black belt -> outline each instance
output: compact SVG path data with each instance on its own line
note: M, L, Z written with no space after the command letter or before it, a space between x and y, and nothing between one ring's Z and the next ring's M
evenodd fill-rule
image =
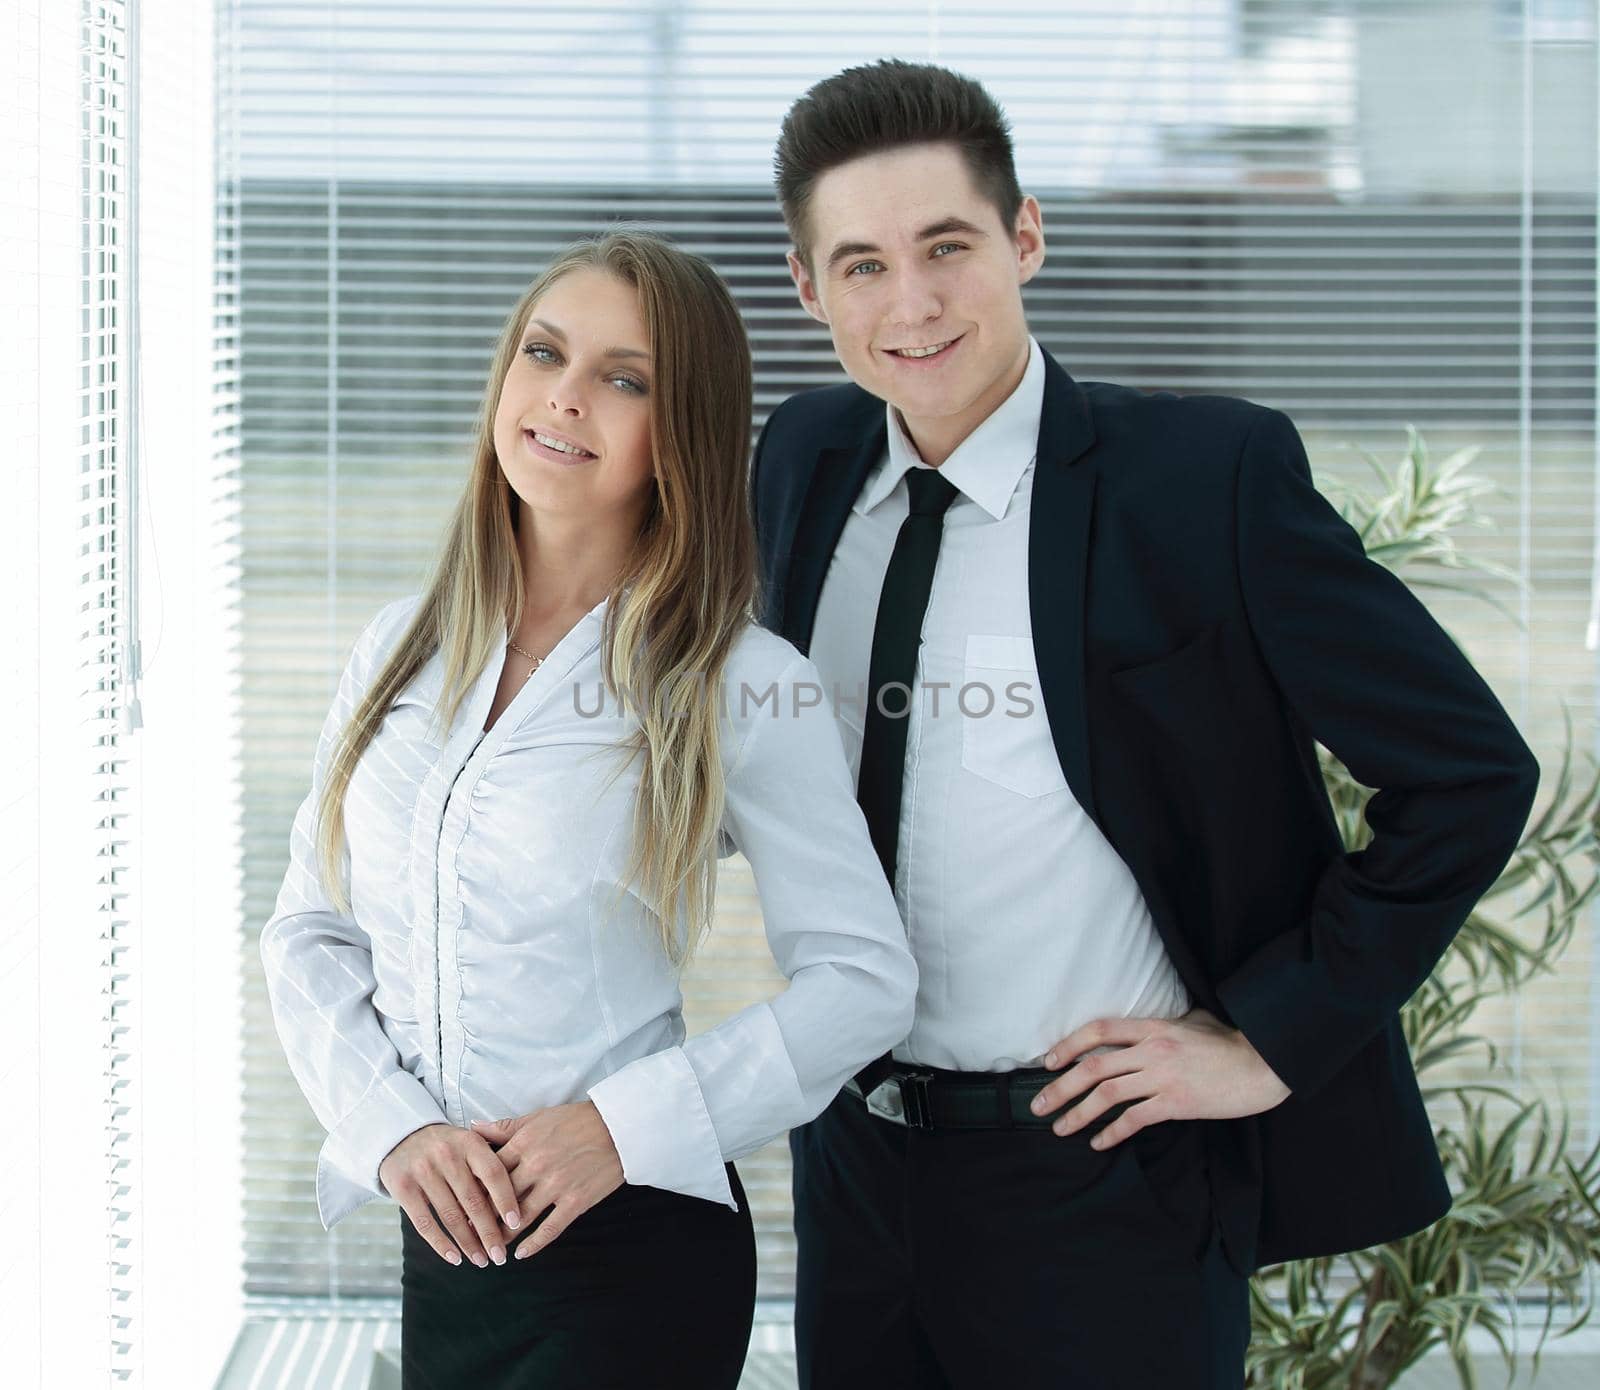
M959 1072L879 1060L845 1083L845 1090L867 1106L869 1112L890 1122L917 1129L986 1129L1047 1128L1081 1096L1043 1116L1030 1110L1033 1099L1043 1087L1063 1073L1041 1069L1020 1069L1008 1072Z

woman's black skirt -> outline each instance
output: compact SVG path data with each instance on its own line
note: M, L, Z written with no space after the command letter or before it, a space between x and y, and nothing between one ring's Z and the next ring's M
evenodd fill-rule
M729 1163L728 1181L741 1210L651 1187L624 1185L577 1219L552 1245L529 1258L517 1261L512 1252L533 1226L515 1234L504 1266L450 1265L423 1241L402 1211L402 1383L404 1390L522 1390L681 1388L685 1390L736 1390L753 1326L756 1247L743 1185Z

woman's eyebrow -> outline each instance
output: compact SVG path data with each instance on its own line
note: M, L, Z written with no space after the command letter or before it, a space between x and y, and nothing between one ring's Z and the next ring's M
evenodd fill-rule
M602 354L609 358L639 359L650 361L650 353L635 348L619 347L609 347ZM525 339L534 326L541 328L552 337L564 344L568 341L565 332L558 326L548 321L535 318L530 321L530 329L523 334Z

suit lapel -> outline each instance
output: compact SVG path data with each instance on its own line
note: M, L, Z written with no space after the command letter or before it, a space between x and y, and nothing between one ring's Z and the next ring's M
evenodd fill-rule
M1090 768L1085 688L1086 574L1097 473L1091 465L1078 462L1095 440L1089 405L1080 386L1045 352L1046 376L1033 487L1029 541L1029 604L1041 694L1063 776L1086 813L1097 820ZM886 424L881 402L873 402L870 428L861 429L858 415L840 443L821 449L795 530L784 590L780 633L808 654L823 580L850 510L872 466L886 447ZM862 597L875 608L876 595Z
M1086 579L1097 471L1079 460L1095 439L1088 403L1080 386L1045 352L1046 377L1032 495L1029 542L1029 589L1030 619L1042 697L1062 773L1083 811L1098 823L1091 776L1085 687Z
M875 424L844 445L826 447L821 451L800 513L784 589L784 603L781 633L803 652L809 653L821 585L850 510L873 464L886 446L886 422L880 402ZM875 606L876 595L867 600Z

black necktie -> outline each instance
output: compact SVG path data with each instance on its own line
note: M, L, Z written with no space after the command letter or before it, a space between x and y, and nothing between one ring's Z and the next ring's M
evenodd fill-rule
M890 886L894 886L911 690L941 536L944 514L958 490L934 468L914 467L906 475L911 510L899 529L880 593L873 636L857 796Z

